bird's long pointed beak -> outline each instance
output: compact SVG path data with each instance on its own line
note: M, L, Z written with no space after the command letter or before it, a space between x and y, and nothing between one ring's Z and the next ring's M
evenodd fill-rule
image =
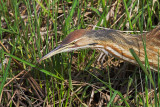
M49 58L54 55L55 55L61 52L61 45L60 45L53 50L41 58L38 62L40 62L45 59Z
M41 61L51 57L51 56L55 55L59 53L65 52L68 48L72 47L74 45L68 45L62 46L64 45L60 45L46 55L41 58L38 62L42 62Z

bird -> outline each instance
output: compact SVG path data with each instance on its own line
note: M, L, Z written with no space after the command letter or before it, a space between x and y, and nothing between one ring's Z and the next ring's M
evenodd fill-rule
M38 61L40 62L45 59L49 58L54 55L64 52L69 52L75 50L84 49L88 48L97 49L104 52L104 53L108 55L109 54L115 57L116 58L121 59L125 61L133 64L138 65L138 64L130 52L129 49L133 49L138 56L142 63L145 64L145 56L144 41L146 45L146 49L149 65L150 63L150 68L155 71L157 71L159 66L158 64L159 60L160 37L160 36L160 26L148 32L140 34L130 34L119 31L118 30L110 29L93 30L83 29L76 30L72 32L62 41L60 45L44 56Z

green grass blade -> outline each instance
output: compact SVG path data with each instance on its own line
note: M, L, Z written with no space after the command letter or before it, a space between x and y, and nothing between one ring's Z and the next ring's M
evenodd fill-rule
M154 88L155 86L154 81L153 80L147 71L145 67L142 63L137 55L132 48L130 49L129 49L132 55L135 59L136 61L144 72L147 76L151 82Z
M129 14L128 9L126 2L126 0L123 0L123 1L125 8L128 20L129 21L130 29L133 30L133 25L132 27L131 19Z
M0 28L1 31L6 32L13 34L18 34L18 33L13 31L12 29L12 31L7 29Z
M11 64L11 58L9 58L9 61L7 65L7 67L4 73L3 78L2 78L2 81L0 85L0 96L3 89L3 86L4 86L8 73L10 67L10 64ZM2 51L2 54L4 54L4 52ZM3 63L2 64L3 64ZM3 66L3 65L2 66Z
M73 15L75 11L75 9L77 5L77 0L74 0L73 5L72 3L72 8L68 16L65 20L65 27L67 32L69 33L69 31L68 31L70 28L70 21L73 21L71 20Z
M117 91L116 93L119 95L126 105L126 107L130 107L128 103L121 93L119 91L115 90L111 87L105 82L97 77L93 74L91 72L87 71L87 72L101 82L105 85L111 90L114 92Z
M108 104L107 103L107 107L111 107L110 106L112 103L118 92L116 90L113 94L113 95L110 100Z
M15 59L28 65L37 69L46 74L54 77L61 80L65 80L63 78L56 75L48 71L37 66L30 63L19 58L13 55L9 54L5 52L4 53Z

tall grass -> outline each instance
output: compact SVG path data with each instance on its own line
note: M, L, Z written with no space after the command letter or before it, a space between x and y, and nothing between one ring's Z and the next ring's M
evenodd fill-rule
M49 105L56 106L92 106L96 105L103 106L132 106L130 105L139 106L159 106L160 102L159 100L160 94L159 85L160 87L159 72L154 74L149 69L149 73L146 68L139 60L132 50L131 51L137 61L144 72L139 73L139 68L135 69L133 65L130 73L130 64L124 69L122 68L126 65L120 63L120 67L116 66L114 67L110 66L104 62L103 64L99 64L97 61L99 51L89 49L59 54L52 57L40 63L36 63L42 56L46 54L54 48L71 32L77 29L92 29L90 28L100 29L94 25L101 27L117 29L118 30L127 30L138 31L149 30L155 27L158 23L160 19L160 14L158 10L160 10L160 4L158 0L156 1L122 0L124 1L118 0L96 0L98 1L90 0L85 0L81 1L77 0L58 0L50 1L46 0L42 1L36 0L21 0L23 1L13 0L10 1L0 0L0 16L1 20L0 25L0 36L1 40L0 49L0 61L2 66L0 70L0 103L5 106L16 106L20 105L35 106L45 106ZM146 54L146 66L149 67L147 60L147 51ZM19 74L24 70L26 71L24 75ZM5 59L9 61L5 64L3 64ZM115 59L111 62L116 63L117 59ZM145 39L144 37L144 51L145 49ZM147 94L151 92L154 96ZM152 84L153 88L148 86ZM21 76L16 77L17 75Z

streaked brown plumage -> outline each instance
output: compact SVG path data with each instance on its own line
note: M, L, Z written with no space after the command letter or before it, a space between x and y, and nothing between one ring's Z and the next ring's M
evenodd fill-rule
M40 61L41 61L54 55L63 52L68 52L74 50L86 48L95 48L101 50L105 53L108 54L108 53L120 59L122 59L131 63L136 64L137 64L130 52L129 49L132 48L133 48L136 53L139 57L143 64L144 64L145 59L145 55L143 43L142 38L143 36L143 40L146 40L146 49L149 63L152 69L157 70L158 64L158 52L160 44L160 27L157 27L151 31L143 34L142 35L138 35L126 34L119 31L113 30L84 30L86 29L77 30L69 34L56 49L55 49L40 59Z

